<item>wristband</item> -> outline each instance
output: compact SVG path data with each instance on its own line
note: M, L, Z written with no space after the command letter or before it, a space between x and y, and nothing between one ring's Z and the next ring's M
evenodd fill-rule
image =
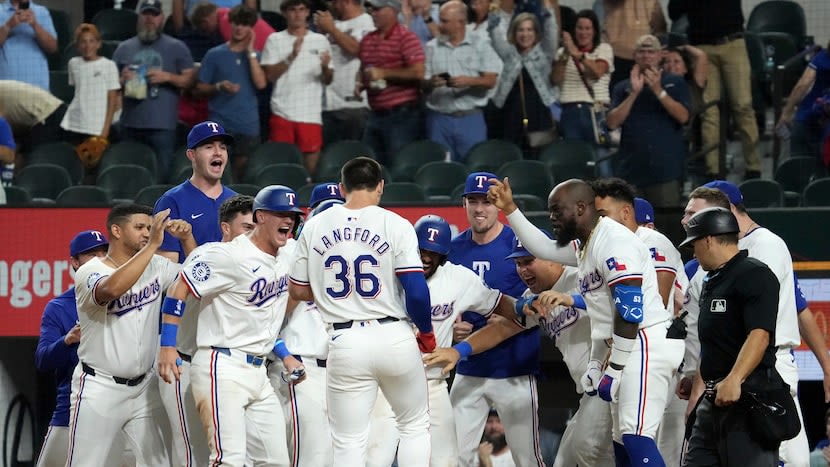
M453 347L459 354L462 360L468 358L472 354L473 350L468 341L463 341L453 346Z
M183 316L185 309L185 302L181 300L173 298L168 296L164 299L162 304L161 311L164 314L181 318Z
M161 347L176 347L176 341L177 331L178 325L171 323L162 323L161 329L160 344Z
M274 353L282 360L291 355L282 339L277 339L273 348Z
M257 53L255 52L250 52L249 54L249 58L254 59L258 58L257 57Z
M577 308L585 310L588 308L587 307L585 303L584 298L581 294L575 294L571 295L571 297L574 302L572 306L575 308Z
M609 364L620 368L624 367L636 342L636 338L627 338L614 334L611 354L609 358Z
M515 305L515 311L516 315L520 317L525 317L523 309L525 305L530 307L533 301L538 298L538 294L533 294L526 297L521 297L516 300Z
M668 96L667 91L664 89L659 93L658 98L660 100L661 100Z
M215 85L217 93L218 92L222 92L221 86L221 82L217 82Z

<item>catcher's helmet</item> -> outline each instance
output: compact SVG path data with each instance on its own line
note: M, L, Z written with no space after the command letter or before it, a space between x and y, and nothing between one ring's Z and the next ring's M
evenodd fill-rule
M430 251L445 256L449 253L452 237L451 229L446 220L436 215L425 215L418 220L414 226L418 240L419 249Z
M298 206L298 200L297 195L291 188L281 185L271 185L263 188L257 193L253 203L253 211L254 219L256 219L256 211L261 210L280 212L293 212L302 215L303 211Z
M685 227L687 237L680 245L681 247L691 244L696 240L706 236L726 234L739 232L739 228L737 220L730 210L718 207L713 207L699 211L690 218Z

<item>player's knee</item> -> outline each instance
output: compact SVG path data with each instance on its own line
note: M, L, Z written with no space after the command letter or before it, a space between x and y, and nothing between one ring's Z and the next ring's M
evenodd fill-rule
M622 438L625 449L629 457L631 466L656 467L665 467L665 464L655 442L652 438L630 434L623 434Z

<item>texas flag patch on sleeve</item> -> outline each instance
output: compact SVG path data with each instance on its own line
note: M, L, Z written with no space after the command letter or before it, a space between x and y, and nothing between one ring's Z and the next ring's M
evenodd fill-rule
M626 267L623 261L619 259L613 257L606 260L606 264L609 270L612 271L616 270L617 271L625 271Z

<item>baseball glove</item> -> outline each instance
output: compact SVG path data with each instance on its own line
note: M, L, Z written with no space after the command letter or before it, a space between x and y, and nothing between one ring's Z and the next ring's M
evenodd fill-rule
M88 169L95 168L99 163L104 151L108 146L109 142L107 139L100 136L91 136L82 142L76 147L76 152L83 165Z

